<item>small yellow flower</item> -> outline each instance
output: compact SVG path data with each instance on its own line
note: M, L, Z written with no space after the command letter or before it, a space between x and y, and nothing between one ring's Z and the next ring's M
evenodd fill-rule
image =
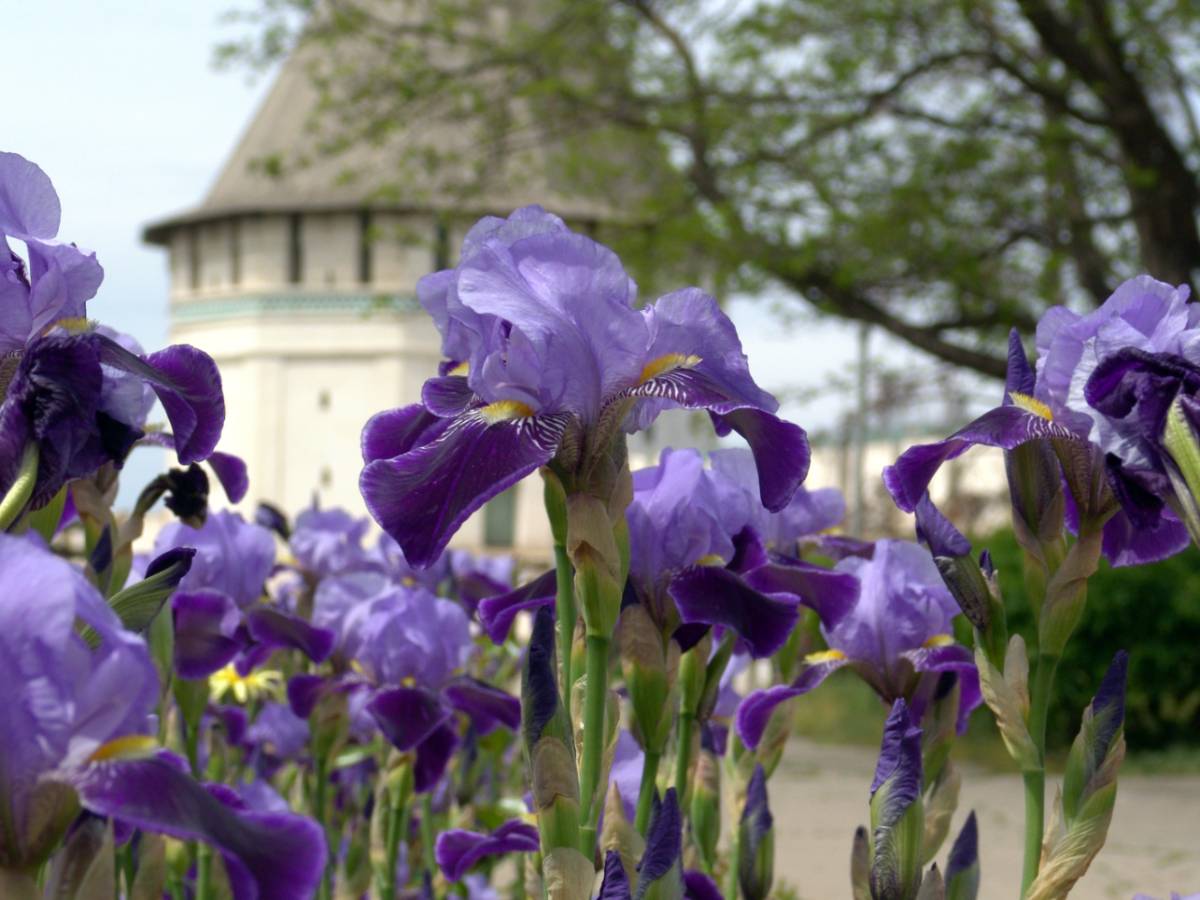
M209 683L214 698L218 699L231 692L237 702L244 705L251 699L256 699L263 696L270 696L277 699L281 698L284 681L280 671L264 669L253 671L244 676L240 675L232 663L210 676Z

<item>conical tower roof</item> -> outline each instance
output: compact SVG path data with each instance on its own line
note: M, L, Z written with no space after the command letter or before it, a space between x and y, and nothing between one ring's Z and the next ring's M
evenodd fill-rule
M503 214L517 207L537 202L573 221L587 222L624 220L611 201L634 184L616 186L603 201L564 189L565 178L552 175L548 140L540 143L528 136L538 131L536 124L522 126L521 150L501 149L502 142L481 141L480 130L436 117L389 130L385 138L353 141L331 150L326 103L312 77L316 62L329 62L330 46L302 45L282 65L271 88L201 204L147 225L143 234L148 242L163 243L177 226L254 213L325 211L368 208L401 211L444 211L462 215ZM423 147L436 147L440 157L436 165L422 162ZM338 58L379 49L342 47ZM629 173L648 170L644 160L641 166L628 166ZM465 179L474 179L469 193L461 190Z

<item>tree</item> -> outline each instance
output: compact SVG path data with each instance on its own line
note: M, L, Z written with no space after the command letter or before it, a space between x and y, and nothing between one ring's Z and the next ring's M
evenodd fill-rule
M617 204L627 223L651 225L607 236L646 269L700 257L725 289L756 290L770 284L830 315L874 324L947 362L999 377L1004 371L997 338L1012 325L1029 332L1045 306L1075 298L1100 303L1118 280L1141 270L1175 283L1191 282L1199 262L1200 132L1193 107L1200 70L1200 4L1183 0L519 0L503 4L476 0L262 0L253 37L225 48L225 57L260 64L307 46L311 72L326 101L319 125L327 153L397 133L462 131L488 160L537 150L538 163L577 190ZM438 190L477 191L487 165L470 167L432 142L405 141L406 153L462 177L438 179Z

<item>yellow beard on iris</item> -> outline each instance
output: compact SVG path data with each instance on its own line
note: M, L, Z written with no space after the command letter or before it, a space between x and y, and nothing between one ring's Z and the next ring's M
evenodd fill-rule
M665 373L679 369L692 369L702 361L701 357L695 354L669 353L656 358L645 365L639 377L639 384L643 384Z

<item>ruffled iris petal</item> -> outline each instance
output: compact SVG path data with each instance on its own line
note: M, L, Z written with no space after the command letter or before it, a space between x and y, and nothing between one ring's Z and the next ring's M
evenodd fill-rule
M464 676L454 680L443 689L443 696L454 709L468 716L479 734L486 734L500 726L513 730L520 726L521 716L520 701L506 692L476 679Z
M830 674L848 664L850 660L840 656L807 664L791 685L780 685L752 692L743 699L736 712L735 725L738 734L744 744L752 749L758 746L769 722L771 715L777 707L786 701L809 692L821 684Z

